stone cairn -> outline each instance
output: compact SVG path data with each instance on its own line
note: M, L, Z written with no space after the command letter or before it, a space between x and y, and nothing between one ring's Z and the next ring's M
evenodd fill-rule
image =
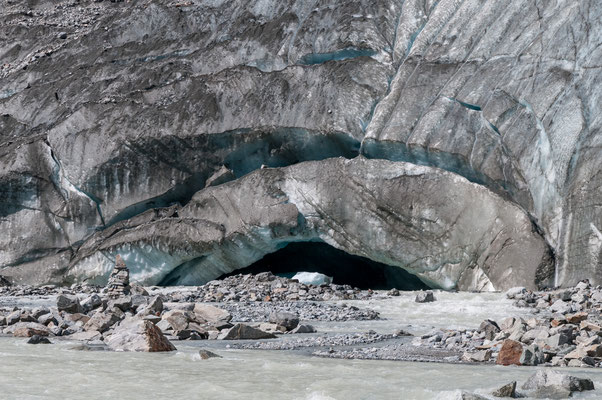
M107 288L107 292L108 296L112 298L116 298L130 293L129 276L129 271L126 266L120 255L117 255L115 261L115 266L109 278Z

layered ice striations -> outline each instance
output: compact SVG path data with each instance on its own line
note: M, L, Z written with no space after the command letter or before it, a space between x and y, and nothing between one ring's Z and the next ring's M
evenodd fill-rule
M102 281L110 270L110 262L99 270L99 253L108 255L111 260L118 253L131 262L131 278L146 284L200 284L249 265L291 242L321 241L350 254L407 270L432 287L468 290L500 290L523 282L532 287L549 284L552 278L546 271L550 261L548 246L532 228L531 221L521 210L479 185L475 185L456 175L433 168L405 163L359 158L348 160L340 158L297 164L288 168L261 169L235 181L202 190L187 204L170 217L107 233L99 232L85 244L85 253L75 259L69 273L73 279Z
M102 281L106 265L120 251L133 265L139 280L152 283L197 282L245 265L291 241L317 240L338 249L412 271L433 286L490 290L513 280L519 285L537 285L547 282L556 261L555 285L571 285L585 278L602 283L602 255L600 251L602 145L599 89L602 85L600 46L602 3L569 1L389 0L323 3L313 0L205 1L181 7L159 2L121 7L107 1L70 9L71 27L64 27L62 4L11 2L0 9L0 48L4 48L0 97L0 229L0 274L27 282L61 281L65 267ZM431 182L461 186L471 193L486 189L489 208L479 208L486 222L464 210L460 215L438 203L412 212L432 195ZM460 241L485 227L496 233L520 225L517 238L535 246L539 259L511 258L509 244L474 236L471 244ZM389 166L374 172L379 159L412 166L405 175L430 177L410 195ZM257 195L257 208L202 196L230 190L229 198ZM362 160L365 174L352 174L333 157ZM469 202L461 192L448 199L456 208ZM500 226L487 219L503 210L508 213ZM333 193L355 199L352 205L338 203ZM324 168L314 178L307 175L316 161ZM389 199L411 197L405 208ZM258 186L236 193L251 178ZM285 216L271 213L283 201ZM38 17L31 19L22 12L25 6ZM67 39L55 39L62 30L70 32ZM231 212L245 222L236 227ZM405 252L386 247L395 241ZM222 189L205 189L207 180ZM546 242L540 252L535 236ZM428 239L439 228L439 241ZM214 215L203 214L202 208L213 209ZM382 182L383 188L372 185L370 179ZM366 237L352 225L365 227ZM34 24L27 32L19 26ZM448 216L458 215L461 225Z

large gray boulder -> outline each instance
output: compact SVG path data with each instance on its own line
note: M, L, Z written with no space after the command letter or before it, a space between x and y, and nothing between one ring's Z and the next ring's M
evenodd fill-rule
M165 337L159 328L149 321L132 318L127 318L120 323L115 329L106 342L107 346L111 349L117 351L155 352L164 352L176 350L175 346Z
M83 311L82 307L77 296L73 295L69 295L59 294L56 299L57 307L58 311L63 311L69 313L79 313Z
M276 324L283 327L288 331L290 331L294 329L298 326L299 322L299 316L295 314L288 312L281 312L275 311L271 312L268 319L270 323Z
M228 323L232 319L232 315L227 311L211 305L196 303L194 306L193 312L198 317L196 318L211 324Z
M122 319L119 315L109 310L103 312L101 311L97 312L87 321L83 327L87 331L97 331L101 333L105 332Z
M548 396L554 398L568 398L572 392L577 392L594 390L594 385L591 379L584 378L580 378L552 370L539 370L534 374L522 385L522 389L526 390L529 395L534 397L541 398ZM561 396L565 397L553 397L550 395Z
M218 339L223 340L251 340L266 339L277 338L274 334L262 331L262 330L247 325L245 324L239 323L226 330L222 331L218 337Z

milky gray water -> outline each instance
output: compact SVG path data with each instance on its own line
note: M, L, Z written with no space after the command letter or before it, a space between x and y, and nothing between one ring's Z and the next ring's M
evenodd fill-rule
M524 381L537 368L460 365L425 363L323 359L292 352L236 350L226 348L225 342L175 342L179 351L169 354L147 353L125 353L71 350L73 343L63 342L53 345L26 345L24 339L3 337L0 341L0 399L299 399L454 399L460 389L484 394L512 380ZM527 312L515 308L499 294L468 294L438 293L438 303L418 304L412 302L412 294L405 294L399 298L350 303L377 309L389 320L355 323L317 324L321 331L344 331L370 329L386 332L400 326L408 326L416 332L438 327L475 327L486 316L495 318ZM602 388L602 372L590 369L561 369L582 377L590 377L598 388ZM207 346L224 357L220 359L200 360L197 349ZM601 389L574 398L602 399Z

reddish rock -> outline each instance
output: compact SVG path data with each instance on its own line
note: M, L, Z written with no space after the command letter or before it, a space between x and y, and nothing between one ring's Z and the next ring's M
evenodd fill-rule
M35 335L42 336L49 336L49 331L47 327L43 325L36 323L21 323L22 325L16 327L13 332L13 337L31 337Z
M583 321L587 319L588 315L588 313L583 312L579 312L571 315L567 315L566 318L567 321L572 324L578 324Z
M564 319L553 319L550 324L551 324L552 327L558 327L558 326L566 324L568 322Z
M503 343L497 359L496 363L502 365L521 365L520 360L521 355L523 351L523 347L521 343L513 340L505 340Z

